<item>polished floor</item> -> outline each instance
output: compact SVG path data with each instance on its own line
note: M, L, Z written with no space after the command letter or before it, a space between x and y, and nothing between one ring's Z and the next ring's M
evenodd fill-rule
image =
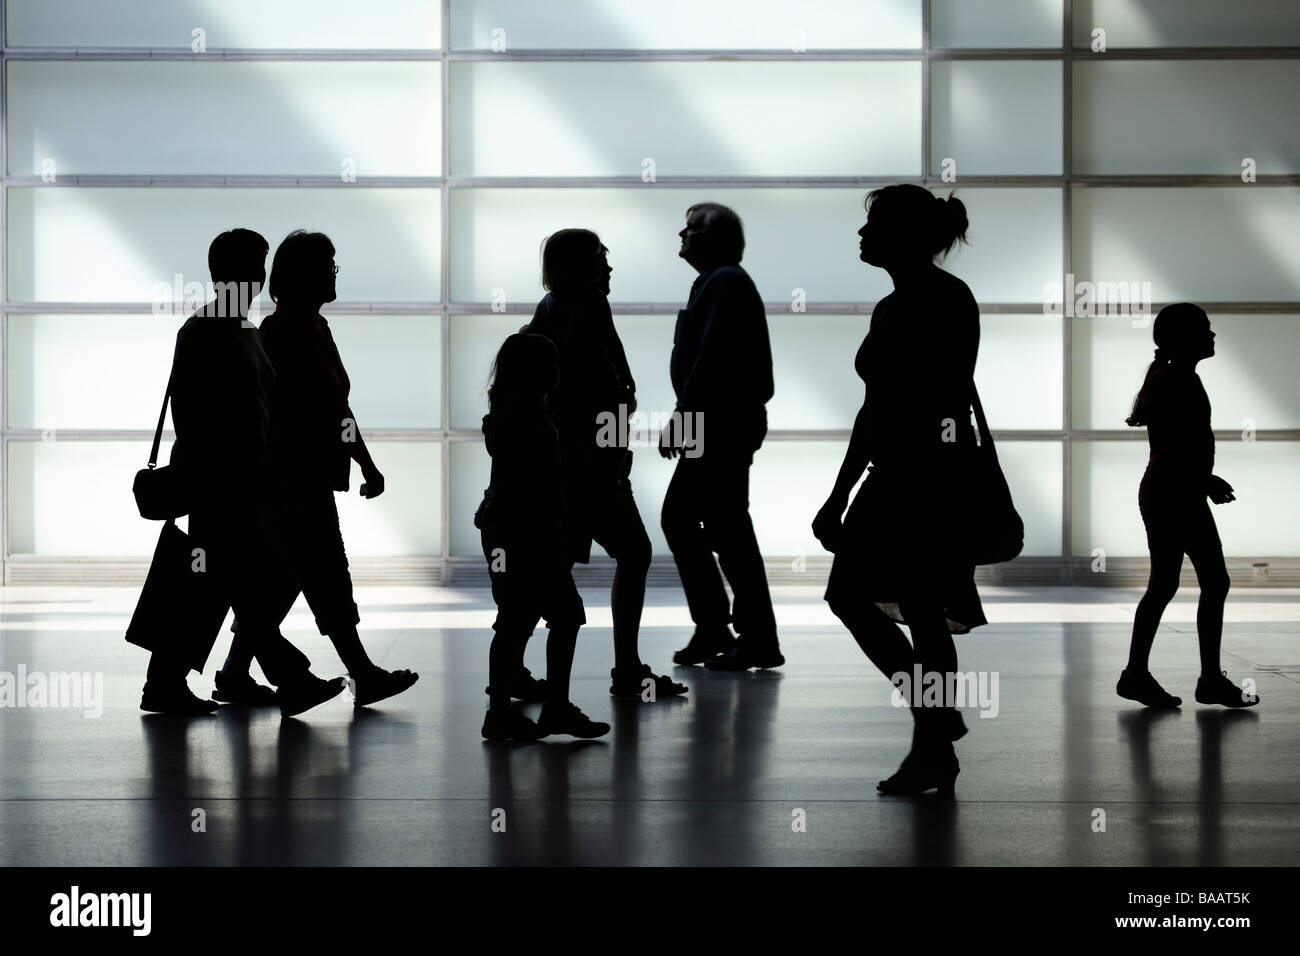
M0 707L0 865L696 865L1297 865L1300 853L1300 591L1234 589L1227 607L1224 664L1233 680L1255 679L1263 703L1253 711L1229 712L1192 703L1197 667L1194 590L1178 595L1157 638L1152 671L1186 702L1181 711L1155 715L1113 695L1139 590L983 588L990 625L959 639L962 669L997 677L996 694L966 716L972 732L957 746L962 765L955 800L887 798L874 790L907 750L911 720L811 588L776 590L787 666L775 672L731 674L672 668L692 689L686 700L616 703L606 694L611 653L607 593L584 591L590 622L580 639L572 696L593 717L613 722L613 733L600 741L487 744L480 737L492 606L485 590L363 588L363 636L376 660L422 674L412 692L358 713L344 696L291 721L275 712L224 710L210 718L144 716L137 708L146 655L120 638L137 592L126 589L7 588L0 592L0 675L72 673L102 674L104 699L71 706ZM691 632L678 590L656 589L649 594L642 639L644 659L662 669ZM300 604L285 626L325 676L340 672L337 659ZM529 648L528 664L544 673L541 633ZM211 690L211 673L190 678L195 691Z

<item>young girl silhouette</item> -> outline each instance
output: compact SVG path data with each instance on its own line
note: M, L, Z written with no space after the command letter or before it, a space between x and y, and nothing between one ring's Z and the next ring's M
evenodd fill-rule
M1136 611L1128 663L1117 684L1118 695L1154 707L1179 707L1181 699L1166 692L1149 672L1149 654L1163 611L1176 593L1184 554L1193 562L1200 589L1197 617L1201 670L1194 697L1199 703L1241 707L1258 703L1258 697L1242 692L1219 667L1224 602L1230 585L1218 531L1206 499L1221 504L1236 500L1230 484L1212 473L1215 452L1210 403L1195 368L1198 362L1215 354L1214 337L1207 314L1195 304L1181 303L1162 308L1152 325L1156 352L1126 424L1147 427L1151 455L1139 489L1139 506L1147 532L1151 566L1149 583Z
M486 446L492 459L490 485L475 517L489 569L493 597L498 609L489 656L489 707L481 733L488 740L533 740L555 733L593 739L609 732L610 724L592 721L569 701L570 676L579 628L586 621L583 603L572 578L565 519L559 436L545 409L547 396L559 383L559 364L555 346L545 336L519 333L507 337L495 360L488 395L490 412L482 420ZM545 617L548 628L545 702L537 723L511 706L512 688L523 668L524 648L538 622Z

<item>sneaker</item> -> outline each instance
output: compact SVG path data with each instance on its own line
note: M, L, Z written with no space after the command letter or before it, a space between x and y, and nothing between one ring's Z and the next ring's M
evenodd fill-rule
M273 688L259 684L249 674L229 675L219 670L215 676L215 689L212 696L218 702L247 707L273 706L278 703L277 693Z
M608 723L592 721L575 705L570 702L560 705L548 703L544 705L538 720L537 725L544 735L562 734L587 739L599 737L608 733L611 728Z
M1119 696L1142 703L1147 706L1158 708L1177 708L1182 704L1181 698L1172 695L1163 689L1149 672L1137 676L1125 668L1122 672L1115 690Z
M629 672L615 668L611 670L611 683L609 691L612 696L623 698L643 698L647 689L645 681L652 681L653 691L650 700L656 700L662 697L672 697L686 694L689 689L686 685L676 682L665 676L653 674L649 665L642 664L639 669Z
M418 674L408 670L400 670L388 671L376 666L373 670L359 677L349 676L347 683L354 697L354 707L360 708L394 696L410 688L418 679Z
M1199 678L1195 692L1195 701L1204 704L1215 704L1235 708L1253 706L1259 703L1260 699L1258 695L1248 696L1244 690L1229 679L1224 671L1219 676L1208 679L1204 677Z
M705 662L705 666L710 670L729 671L739 671L751 668L764 669L781 666L785 661L775 640L759 643L738 640L736 646L727 652Z
M539 725L521 712L511 708L491 708L487 711L481 731L482 736L489 741L517 740L532 741L540 739L544 734Z
M213 700L200 698L193 694L186 683L182 683L172 688L160 689L146 683L142 693L140 709L149 712L195 716L213 714L218 708L218 703Z
M714 627L697 627L686 647L676 652L673 657L674 664L685 666L704 663L720 654L727 652L736 646L736 641L727 624Z
M510 687L510 697L521 701L538 703L547 700L547 683L545 679L539 679L534 677L526 666L515 677ZM484 692L491 695L491 688L486 686Z
M282 717L292 717L302 713L341 694L347 686L347 679L340 677L329 680L325 680L308 673L301 680L279 687L278 698Z

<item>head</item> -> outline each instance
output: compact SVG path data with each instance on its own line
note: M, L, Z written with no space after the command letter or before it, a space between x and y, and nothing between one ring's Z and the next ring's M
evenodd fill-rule
M703 202L689 207L686 213L686 226L678 233L682 241L678 255L699 271L719 266L740 264L745 244L742 221L732 208L713 202Z
M208 253L208 263L220 313L246 315L253 300L259 295L266 280L265 260L269 250L268 242L259 233L243 228L236 228L220 234L211 243Z
M274 256L270 278L269 293L274 302L291 307L300 306L318 309L321 304L337 299L336 280L335 247L325 234L299 230L291 233L282 241Z
M557 231L543 240L542 257L542 283L546 290L562 294L593 287L607 296L610 292L610 277L613 271L608 262L608 251L596 233L585 229L569 228Z
M1130 426L1139 427L1147 424L1146 403L1150 385L1159 375L1173 364L1193 368L1197 362L1215 354L1215 333L1211 330L1208 316L1203 309L1191 303L1176 303L1164 307L1157 315L1151 328L1156 347L1153 360L1149 366L1141 388L1135 399L1131 413L1126 421Z
M938 198L926 188L912 184L896 184L871 191L863 202L868 214L867 222L859 231L861 260L875 266L888 269L929 264L946 256L956 243L966 241L966 231L969 225L964 203L950 195L946 200Z
M559 378L558 354L554 345L546 336L521 332L511 335L504 341L492 365L488 389L489 409L494 413L511 404L521 405L542 402L548 393L557 386Z

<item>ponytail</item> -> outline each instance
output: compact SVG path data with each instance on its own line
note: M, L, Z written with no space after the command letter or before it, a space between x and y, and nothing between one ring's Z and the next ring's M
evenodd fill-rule
M1155 348L1154 357L1147 371L1141 388L1135 399L1130 416L1126 420L1126 424L1133 427L1143 427L1148 424L1147 405L1149 390L1155 376L1167 363L1169 358L1161 348Z

